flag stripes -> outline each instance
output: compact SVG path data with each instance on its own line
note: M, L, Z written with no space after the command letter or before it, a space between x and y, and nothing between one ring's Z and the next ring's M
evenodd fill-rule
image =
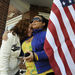
M56 75L74 75L75 73L75 5L71 6L73 5L68 6L63 8L61 3L60 0L54 0L52 7L52 9L49 19L48 30L47 28L46 38L44 46L46 52L49 58L50 64L51 64ZM52 63L55 62L56 66ZM58 71L60 72L57 72Z
M73 7L75 11L75 4L72 5Z
M70 23L70 24L75 35L75 25L74 24L75 24L74 20L71 13L70 13L69 9L72 9L70 8L68 9L68 7L65 7L64 10L65 11L66 15ZM67 12L69 12L67 13ZM73 14L73 15L75 15ZM72 10L71 10L72 11ZM72 13L73 13L73 12Z
M75 45L73 41L75 41L71 39L74 39L75 37L75 36L71 26L69 21L67 17L65 12L64 11L64 10L61 6L61 4L59 0L57 0L58 2L57 4L56 0L54 0L55 2L55 4L58 8L61 14L61 16L63 20L63 22L66 28L71 41L72 42L74 47L75 47ZM68 28L67 26L68 24ZM67 10L66 9L66 11L67 11ZM75 15L75 14L74 13L74 15ZM64 16L64 17L63 18L63 16Z
M51 39L49 43L50 44L53 50L53 52L56 52L57 51L57 52L58 53L54 54L54 58L59 67L55 68L58 69L60 69L62 75L66 75L65 72L66 74L64 67L64 66L57 50L57 46L56 46L53 36L49 30L50 29L47 30L48 34L45 34L49 36L47 38L48 42L51 37L52 41ZM60 64L61 62L61 66ZM58 60L59 60L59 61L58 62Z
M68 8L72 16L72 17L75 24L75 8L74 10L73 5L69 5L71 6L68 6Z
M66 43L69 49L70 53L73 58L74 63L75 61L75 55L72 53L75 53L75 52L72 42L71 42L66 29L63 21L62 18L61 14L59 10L55 4L53 4L56 9L58 10L58 14L55 13L57 11L53 9L52 10L55 14L56 15L58 19L60 24L59 24L62 30L63 34L65 38L63 41L65 40ZM73 42L75 43L74 40ZM70 46L71 44L71 48ZM59 18L59 16L60 16L60 17ZM60 35L59 34L59 36L60 36ZM67 41L68 40L70 41Z
M51 66L52 66L53 69L56 75L60 75L58 74L62 75L58 65L57 64L57 63L54 57L53 53L54 53L52 48L47 40L46 38L45 43L46 46L44 47L46 51L47 50L48 51L47 54L50 59L49 61Z
M62 62L64 66L67 73L67 74L68 75L68 72L69 72L69 74L71 74L71 72L66 61L65 57L62 50L61 45L58 38L58 35L57 35L56 29L54 29L54 33L53 30L50 29L55 28L54 25L48 27L53 36L57 47L58 47L58 51L60 56L62 60ZM52 22L51 21L49 21L50 24L52 24ZM53 27L52 26L53 26ZM56 34L56 35L55 35Z

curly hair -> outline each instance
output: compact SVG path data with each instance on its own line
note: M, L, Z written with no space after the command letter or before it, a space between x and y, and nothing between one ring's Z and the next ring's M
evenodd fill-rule
M22 40L28 37L27 32L28 32L28 28L30 23L30 20L28 19L24 19L26 20L21 20L16 24L14 28L11 29L12 32L13 30L13 35L15 35L15 33L19 36L20 40Z

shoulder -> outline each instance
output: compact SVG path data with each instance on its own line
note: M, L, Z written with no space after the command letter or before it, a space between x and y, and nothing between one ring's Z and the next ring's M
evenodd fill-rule
M47 31L42 31L38 33L33 37L33 41L39 42L43 42L45 40L46 32Z
M13 35L12 32L9 32L9 33L8 32L6 36L7 36L7 40L2 40L2 42L13 42L14 40L18 40L19 39L17 35ZM13 40L13 41L12 40Z
M10 33L7 34L9 40L10 39L14 39L18 37L17 34L13 35L11 31Z
M13 32L10 32L7 34L8 38L11 38L16 37L11 33Z
M46 31L41 31L43 32L40 32L41 35L46 35Z
M46 31L42 31L38 33L34 36L39 37L45 37L46 33Z

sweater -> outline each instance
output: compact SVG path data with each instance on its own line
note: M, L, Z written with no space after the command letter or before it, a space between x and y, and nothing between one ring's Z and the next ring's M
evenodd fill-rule
M13 33L8 33L7 37L8 35L8 39L5 41L6 40L2 40L2 44L0 50L0 75L15 75L18 71L19 69L18 64L19 66L19 62L18 58L21 50L20 45L19 37L16 35L11 34Z

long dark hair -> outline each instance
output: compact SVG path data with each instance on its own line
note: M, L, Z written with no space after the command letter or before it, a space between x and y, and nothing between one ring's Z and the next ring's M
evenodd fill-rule
M30 20L28 19L24 19L26 20L21 20L16 24L14 28L13 28L10 30L14 33L12 34L15 35L15 33L19 36L20 40L22 40L28 37L27 35L28 31L29 23L30 25Z
M44 25L43 29L47 29L48 23L48 18L47 20L44 16L40 15L36 15L42 18L42 22L45 23L45 27Z

